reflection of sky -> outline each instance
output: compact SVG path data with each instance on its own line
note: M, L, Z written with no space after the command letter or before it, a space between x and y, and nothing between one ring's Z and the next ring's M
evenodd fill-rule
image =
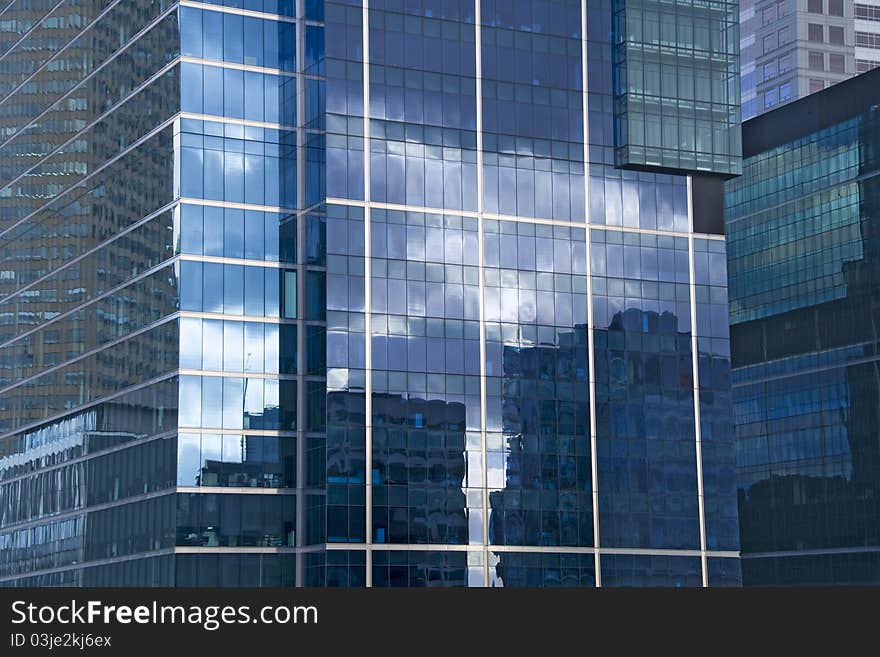
M209 485L201 480L205 473L203 469L209 461L220 463L243 463L248 462L247 443L250 438L240 435L196 434L181 433L178 437L178 486Z
M279 380L273 379L203 376L181 375L180 380L179 423L180 427L194 427L236 429L252 429L272 428L277 422L280 405L279 394Z

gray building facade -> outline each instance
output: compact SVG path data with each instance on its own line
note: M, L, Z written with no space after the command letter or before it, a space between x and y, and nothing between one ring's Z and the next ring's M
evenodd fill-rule
M780 105L815 92L856 74L854 6L850 0L745 0L740 4L741 42L742 108L743 119L748 119Z
M740 4L742 99L742 115L745 120L859 74L880 66L880 2L873 0L743 0Z

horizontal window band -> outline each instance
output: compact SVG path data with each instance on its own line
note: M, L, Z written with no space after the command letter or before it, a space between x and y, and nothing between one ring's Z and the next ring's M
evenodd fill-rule
M177 200L183 204L198 205L212 207L270 212L281 214L293 214L298 212L297 208L278 206L271 206L243 203L228 201L221 201L188 197L181 197Z
M170 487L164 489L120 499L87 507L44 516L38 519L10 524L0 528L0 533L5 534L11 532L65 520L93 512L126 505L175 494L175 488Z
M48 575L76 570L85 569L144 559L154 558L164 556L173 556L174 552L174 548L165 548L163 549L136 553L127 555L77 563L59 567L26 572L0 577L0 583L38 576Z
M122 151L104 162L92 172L74 184L72 184L24 217L16 221L9 226L0 230L0 239L12 230L28 221L36 215L44 211L58 201L66 196L74 190L81 189L83 185L94 179L111 166L167 129L172 127L177 114L174 114L164 121L136 140Z
M159 440L174 438L178 435L178 431L167 431L157 434L137 437L132 440L104 449L93 452L59 463L33 470L27 473L4 479L0 479L0 488L9 483L63 468L70 465L80 464L89 461L133 447ZM0 458L0 470L4 466ZM27 455L27 451L21 454ZM112 433L123 433L118 431Z
M192 486L178 486L176 490L177 494L211 494L234 495L243 494L252 495L294 496L297 492L296 488L245 487Z
M793 558L804 557L829 556L855 554L867 554L880 552L880 546L858 546L821 549L785 550L766 552L741 552L741 559Z
M731 386L733 389L740 388L807 375L831 371L857 365L862 365L880 361L880 355L876 355L871 357L855 358L840 362L826 365L801 369L777 374L758 377L751 380L739 380L732 382ZM750 367L754 367L754 365L739 367L733 367L731 371L735 374ZM760 363L764 367L781 362L777 360ZM783 362L788 359L783 358Z
M197 376L213 378L232 378L258 380L295 381L306 379L306 376L295 374L287 374L256 372L231 371L227 370L203 370L182 368L177 371L182 376ZM184 426L180 428L184 431Z
M127 341L149 332L164 325L173 323L177 318L176 312L122 336L78 355L74 358L59 364L48 367L33 375L20 380L5 388L0 388L0 396L12 392L18 388L51 373L75 364L90 357L112 348Z
M183 63L203 65L226 69L259 73L281 77L292 78L302 77L304 79L309 79L323 81L324 78L316 75L304 73L300 71L287 71L281 69L229 62L221 60L213 60L190 56L181 56L179 60Z
M31 329L15 336L0 345L0 349L10 345L25 337L33 334L74 314L143 280L178 262L178 257L174 256L150 268L91 299L77 305L43 322ZM177 314L176 313L169 313L168 317Z
M172 379L177 376L176 371L170 371L138 384L127 387L110 395L95 399L53 415L49 416L0 434L0 440L19 434L26 433L30 431L65 419L78 414L93 407L113 400L131 393Z
M283 131L296 131L298 127L283 124L242 119L190 112L180 112L179 117L183 119L205 121L220 123L228 125L235 125L269 129ZM316 132L315 134L324 134Z
M79 254L73 258L64 262L53 270L16 290L0 300L0 305L43 282L60 272L113 243L117 240L165 213L173 210L179 202L173 201L123 228L101 243Z
M35 20L32 26L3 53L0 56L0 63L9 55L32 34L36 31L39 30L45 20L51 16L58 9L65 4L65 0L59 0L59 2L51 8L41 17L37 20ZM10 3L4 10L5 11L14 3Z
M299 432L295 431L243 429L217 429L194 427L181 427L173 433L176 435L182 434L189 435L229 435L240 436L245 435L249 437L264 437L269 438L274 437L295 439L299 436Z
M91 72L80 80L70 89L54 101L51 105L36 116L31 118L29 122L18 129L14 135L0 146L1 148L19 133L31 126L50 111L59 102L76 92L85 83L93 77L140 39L144 35L159 24L170 14L176 12L176 6L172 6L160 14L135 34L120 48L112 54ZM8 100L18 91L32 80L52 62L93 26L97 21L117 6L122 0L118 0L101 12L98 18L76 35L71 41L54 53L52 57L44 63L5 97L0 102L0 106Z
M301 23L307 25L323 27L322 23L309 19L253 10L222 6L215 4L210 4L193 0L181 0L180 6L194 8L221 13L225 13L290 23Z
M216 313L184 310L179 312L179 317L190 318L231 321L300 326L315 326L326 327L326 322L315 320L292 319L261 316L233 315L222 313Z
M364 551L369 549L373 551L443 551L466 552L512 552L556 554L595 554L597 549L590 547L538 546L525 545L445 544L405 544L373 543L368 546L363 543L326 543L327 551L345 551L349 550ZM599 547L598 553L605 555L657 556L666 557L700 557L703 553L699 548L691 550L675 549L613 548ZM735 551L721 551L707 550L705 554L710 558L727 558L736 559L740 558L740 553Z
M726 238L722 235L692 233L685 231L669 231L643 228L618 226L581 222L573 222L541 218L499 214L422 206L414 206L374 202L368 203L371 208L398 211L476 218L480 217L491 220L560 226L570 228L585 228L618 232L643 234L686 238L693 234L696 239L703 239L723 242ZM335 198L326 198L325 205L339 205L351 207L365 207L366 202L359 200Z
M113 107L95 118L50 152L44 154L26 170L0 186L0 190L8 188L32 174L37 169L42 166L55 155L59 154L67 147L82 139L85 134L112 115L139 94L158 81L167 73L176 67L178 60L174 60L159 69L137 86L127 95L116 102ZM125 153L142 140L143 136L136 139L113 157L109 162ZM165 125L177 115L174 113L158 125ZM22 132L18 131L4 146L14 140Z

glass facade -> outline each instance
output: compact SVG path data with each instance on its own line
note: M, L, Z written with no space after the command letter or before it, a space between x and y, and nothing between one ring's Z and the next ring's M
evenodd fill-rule
M748 152L743 178L727 183L727 216L734 402L744 583L763 585L875 584L880 581L878 521L878 421L880 417L876 291L879 279L877 222L880 215L880 115L877 111L880 72L872 72L749 122L744 144ZM808 126L795 120L808 112L814 119ZM779 122L790 124L789 133L780 135Z
M675 172L702 171L728 178L741 174L739 47L739 2L724 0L612 0L615 120L614 129L616 162L618 166L632 168L663 168Z
M735 142L644 165L641 171L620 170L614 126L624 111L612 80L625 65L611 36L616 13L609 0L353 0L97 1L57 6L16 0L0 12L0 116L0 434L0 585L354 586L713 586L739 583L724 237L719 234L720 213L702 209L698 180L684 173L732 173ZM729 58L702 69L728 93L707 110L733 134Z

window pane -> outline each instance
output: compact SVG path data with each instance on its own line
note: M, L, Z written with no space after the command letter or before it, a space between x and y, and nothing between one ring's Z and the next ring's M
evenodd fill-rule
M297 318L297 271L283 271L284 283L283 282L284 293L284 317L289 318Z
M779 95L780 101L784 101L792 99L792 84L789 82L780 85L779 90Z

